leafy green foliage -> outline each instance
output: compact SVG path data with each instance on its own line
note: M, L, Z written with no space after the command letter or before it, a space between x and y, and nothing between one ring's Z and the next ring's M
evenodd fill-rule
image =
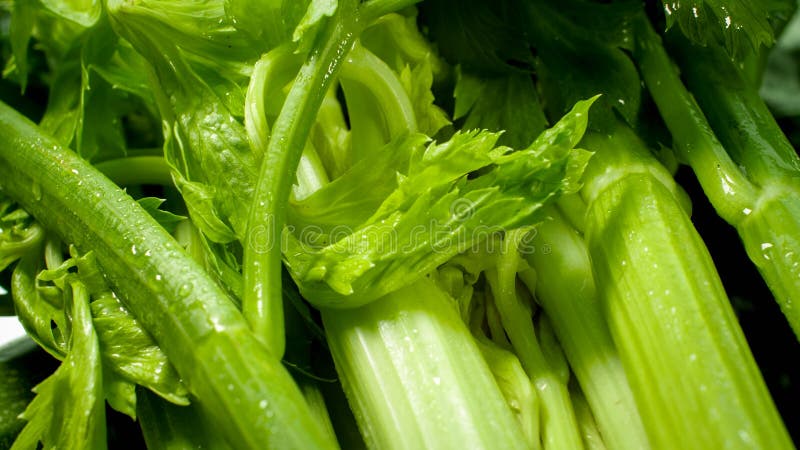
M523 30L518 22L518 14L511 5L505 3L473 1L437 0L423 3L422 10L426 24L430 30L431 37L438 43L443 56L449 61L463 64L466 68L482 73L500 73L517 70L518 67L530 68L533 62L533 58L526 41Z
M299 210L309 211L302 217L304 222L317 224L316 232L290 235L285 253L290 270L304 295L316 304L332 307L353 307L370 301L417 279L452 257L493 234L533 221L541 204L553 196L575 187L588 157L584 152L572 150L585 130L589 101L578 104L573 111L524 150L509 153L509 148L495 147L499 135L485 132L458 133L445 143L424 146L424 138L414 135L394 142L297 206ZM383 186L371 185L373 195L363 196L363 187L371 175L383 180ZM478 172L472 179L466 175Z
M704 45L716 43L723 44L733 58L739 59L753 52L758 52L761 46L771 47L775 39L772 22L785 20L795 6L792 1L772 0L765 1L745 0L662 0L668 28L677 24L684 35L697 44Z
M658 196L686 222L683 192L642 143L669 140L661 119L705 120L690 97L684 95L666 52L658 80L674 82L643 96L642 47L661 49L659 34L642 35L642 24L663 26L662 17L637 0L0 0L0 49L7 55L3 88L47 89L38 128L0 102L0 282L7 285L12 266L15 311L34 340L63 363L50 377L24 415L28 423L15 448L103 448L103 403L140 422L149 446L209 445L220 448L334 448L337 436L323 429L329 420L318 382L331 383L328 343L366 442L409 443L410 448L449 442L571 450L594 445L598 428L609 447L648 447L637 404L646 405L657 392L638 383L635 403L615 347L625 348L635 376L640 366L655 366L659 355L646 355L640 365L636 351L646 344L684 355L702 348L649 340L647 332L671 323L662 312L606 333L615 306L590 321L581 302L597 302L593 277L608 261L603 252L626 248L630 255L644 248L638 239L664 220L624 228L604 227L609 236L591 238L594 262L586 253L583 231L605 215L619 220L619 208L596 206L602 196L624 191L623 205L643 202L638 215L622 210L625 220L655 215L657 202L648 203L648 186L662 191ZM795 6L793 0L665 0L667 40L679 34L728 54L758 79L758 58ZM518 249L529 236L551 226L553 249L561 253L536 273ZM780 423L772 420L768 396L742 406L721 408L733 422L739 412L760 411L769 426L745 428L782 439ZM795 73L791 49L776 66L784 72L774 95L789 114ZM655 255L661 267L647 283L602 284L603 294L661 284L676 251ZM756 257L783 254L790 264L799 253L769 237L745 245ZM682 143L707 144L711 128L673 132L676 148ZM669 367L686 367L685 376L705 361L668 365L658 386L684 387ZM574 370L589 403L575 423L572 402L581 405L575 386L567 386ZM719 189L730 188L727 168L719 158L711 166ZM677 416L648 415L648 427L658 436ZM717 392L741 380L719 376L702 392ZM762 212L746 203L718 210L757 217ZM656 117L652 102L674 97L673 108ZM568 293L547 300L538 287L558 285ZM739 395L697 394L729 406ZM726 435L724 426L704 422L704 435ZM723 359L748 370L746 354ZM707 324L683 320L701 338ZM127 194L103 178L95 168L126 187ZM690 294L665 299L686 307ZM727 431L733 439L746 439L736 426ZM702 107L705 115L717 115L718 107ZM748 138L754 126L736 126ZM563 194L571 195L569 202L552 205ZM755 149L746 157L770 159ZM789 211L792 195L779 205ZM696 156L705 145L690 145ZM629 338L644 323L642 336Z
M23 256L38 249L44 239L44 231L26 212L10 199L0 194L0 270L4 269Z
M502 132L499 143L515 148L522 148L535 139L538 134L546 128L547 124L533 81L529 75L516 73L491 77L481 77L460 71L459 72L454 94L456 101L454 111L454 120L464 118L462 128L467 129L480 128Z
M164 128L165 156L172 168L176 184L186 202L190 215L212 241L226 243L244 235L247 211L240 207L241 199L252 198L255 160L247 140L244 127L228 107L226 99L219 97L211 86L194 71L186 58L189 51L206 51L206 57L211 58L217 45L222 45L212 39L207 42L201 28L203 21L197 23L188 18L183 18L184 33L196 33L197 45L183 53L169 36L159 37L158 32L163 32L165 26L158 20L151 19L146 10L126 9L121 6L113 15L120 30L145 57L152 64L159 82L157 97L160 113L170 125ZM222 173L244 175L225 177L217 176ZM158 31L147 35L151 27ZM226 85L220 78L211 79Z
M89 309L89 293L78 280L65 285L65 308L70 318L70 334L64 362L54 373L34 389L37 395L22 415L28 422L11 448L16 449L37 449L40 441L45 448L82 449L106 449L104 395L102 380L103 376L99 345Z
M98 354L105 372L101 381L106 387L105 391L112 406L135 418L135 384L141 384L174 403L188 404L187 392L179 377L161 350L111 291L91 252L83 256L74 256L53 269L39 271L35 255L31 255L16 268L14 275L15 302L20 319L28 331L40 345L57 358L66 360L69 356L72 328L70 312L67 308L71 283L80 283L90 298L90 313L99 348Z

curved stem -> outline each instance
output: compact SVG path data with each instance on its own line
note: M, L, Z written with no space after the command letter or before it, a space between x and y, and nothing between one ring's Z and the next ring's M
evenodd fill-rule
M313 419L298 387L278 359L269 354L256 339L227 295L157 222L128 195L76 154L62 147L50 136L0 101L0 189L23 207L45 227L83 252L93 251L108 282L130 311L153 337L173 364L198 405L207 411L222 435L233 447L245 449L278 448L336 448Z
M692 167L704 191L721 217L728 222L735 225L742 221L754 207L756 197L755 188L743 174L717 139L699 107L680 79L665 50L658 35L646 19L636 20L636 45L634 54L645 82L674 140L674 146L682 159Z
M384 15L395 12L413 5L419 2L421 0L373 0L365 2L360 9L362 18L364 23L368 23Z
M339 9L326 29L318 39L307 60L300 70L272 130L272 135L262 162L260 174L250 213L244 251L244 289L243 311L252 329L276 357L281 357L285 347L281 282L281 252L280 237L285 221L289 196L299 162L320 105L341 64L355 40L358 24L355 1L350 0L339 3Z
M149 184L167 186L173 185L170 169L163 156L135 156L108 160L95 164L95 167L102 173L119 185L134 185Z

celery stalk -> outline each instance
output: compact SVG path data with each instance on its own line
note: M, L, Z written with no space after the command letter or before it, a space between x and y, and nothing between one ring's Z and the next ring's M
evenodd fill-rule
M793 447L750 352L707 250L674 193L655 173L655 165L649 170L618 171L614 177L606 177L615 155L636 147L635 138L618 128L609 135L590 135L582 142L610 164L605 168L588 169L602 182L587 181L585 196L590 198L586 222L586 239L596 275L596 281L606 317L639 407L645 427L654 447L692 449L753 447L776 449ZM644 169L646 151L639 155Z
M684 77L717 136L731 157L757 188L757 198L748 214L738 222L733 222L751 259L769 286L796 335L800 338L800 310L796 304L800 299L800 187L800 158L783 133L756 89L749 84L735 65L724 55L714 51L691 46L687 43L678 43L678 53ZM709 176L698 172L698 177Z
M485 271L485 275L491 290L504 329L523 367L536 388L541 401L542 427L542 439L545 449L582 449L582 443L566 384L557 366L551 363L536 336L530 306L525 304L516 292L516 280L519 256L516 248L512 247L514 238L509 236L503 241L504 249L497 265Z
M573 229L556 208L548 207L547 213L549 218L537 226L535 237L531 242L533 250L522 253L542 281L537 283L528 283L526 277L521 277L531 291L535 291L538 301L549 317L561 345L591 408L605 442L612 448L649 448L648 440L622 364L602 313L586 244L580 234Z
M440 448L445 449L472 448L527 448L524 437L469 331L460 318L452 300L434 283L426 278L362 307L348 310L323 310L322 314L330 349L345 391L365 440L369 448L398 449Z

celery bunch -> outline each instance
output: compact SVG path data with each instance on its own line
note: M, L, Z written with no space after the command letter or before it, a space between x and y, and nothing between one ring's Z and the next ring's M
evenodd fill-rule
M691 222L691 200L675 177L679 164L690 165L718 214L735 228L795 332L799 328L795 296L800 295L798 157L756 90L764 53L794 9L788 0L771 0L759 10L750 1L665 2L660 12L637 1L269 0L113 0L86 2L41 0L0 3L5 69L0 101L0 311L14 312L35 344L60 363L12 425L14 448L107 448L118 424L112 409L129 417L147 448L547 448L793 448L791 438L759 370L707 247Z

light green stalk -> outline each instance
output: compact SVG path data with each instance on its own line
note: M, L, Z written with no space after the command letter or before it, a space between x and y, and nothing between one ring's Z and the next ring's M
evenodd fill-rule
M567 389L567 381L546 356L544 345L537 340L530 305L525 304L516 291L516 278L519 267L519 254L516 248L519 233L510 233L503 242L503 250L496 267L485 270L486 278L491 288L494 300L504 329L523 367L536 388L541 401L542 417L542 439L545 449L582 449L582 443Z
M331 351L344 388L365 440L369 448L392 449L526 448L525 440L472 336L459 316L451 299L430 279L423 279L362 307L348 310L323 310L323 320Z
M800 338L800 257L800 159L758 93L744 77L737 67L721 52L696 47L679 40L677 46L684 77L718 138L731 158L754 186L756 197L744 217L730 223L736 227L751 260L758 268L774 295L797 337ZM706 178L714 174L696 172L699 178ZM724 200L709 196L713 205Z
M526 251L520 252L536 272L540 282L527 284L549 317L561 345L591 408L604 440L610 448L623 449L649 448L649 443L628 380L604 318L593 275L588 250L582 236L569 224L555 207L547 207L548 218L538 225ZM528 277L521 277L524 283Z
M272 130L271 136L262 160L260 172L250 210L248 230L244 245L243 276L245 285L243 303L243 311L253 329L263 340L274 355L281 356L285 348L283 305L281 286L281 236L286 218L289 197L299 162L311 129L316 119L316 113L344 58L352 45L357 33L358 17L355 12L355 1L340 2L337 12L325 32L316 40L321 43L312 50L299 72Z
M149 214L119 188L71 151L65 149L12 109L0 102L0 186L6 194L17 201L43 225L84 252L93 251L111 286L167 355L195 400L205 407L229 443L239 448L336 448L311 416L299 390L280 362L258 342L233 304L224 293Z
M586 240L595 271L598 292L602 299L604 311L653 447L691 449L726 448L792 448L791 442L760 375L707 250L676 196L674 183L629 128L619 125L605 134L588 134L582 143L597 152L587 172L587 181L583 194L589 205L586 221Z

